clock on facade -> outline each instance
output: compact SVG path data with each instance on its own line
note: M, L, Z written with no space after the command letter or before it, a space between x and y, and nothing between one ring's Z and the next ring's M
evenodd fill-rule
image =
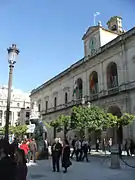
M89 42L89 49L93 50L96 49L96 38L94 37L92 37Z

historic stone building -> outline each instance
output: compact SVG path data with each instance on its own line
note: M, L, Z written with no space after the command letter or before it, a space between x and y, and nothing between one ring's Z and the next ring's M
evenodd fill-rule
M20 117L20 112L21 108L31 107L30 106L30 101L29 94L27 93L22 92L21 90L13 89L12 90L11 95L10 112L10 118L9 120L11 125L14 126L17 124ZM7 98L8 88L5 86L1 86L0 89L0 127L1 127L5 126L6 118L6 114Z
M23 124L29 125L30 124L29 120L30 122L30 117L31 111L30 106L26 107L21 108L20 113L19 111L18 124L21 125L25 125Z
M85 53L83 58L62 72L32 91L30 96L32 104L35 100L37 102L40 113L43 120L49 121L56 118L60 114L69 114L73 105L78 104L87 104L87 102L98 105L106 109L107 111L119 116L124 112L135 113L135 27L126 32L122 29L122 18L115 16L110 19L107 24L109 29L103 28L100 21L97 26L89 27L87 31L84 35L82 39L84 42L84 51ZM122 139L129 137L135 138L135 123L130 126L124 127L121 131L120 135ZM110 136L113 136L112 131Z

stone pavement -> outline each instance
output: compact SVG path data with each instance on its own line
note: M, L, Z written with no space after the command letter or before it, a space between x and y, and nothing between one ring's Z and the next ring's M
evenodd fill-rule
M101 160L100 162L99 158L95 160L95 158L91 158L91 160L89 163L83 162L77 162L73 161L73 163L71 167L69 169L67 173L68 174L63 174L62 170L60 173L56 172L52 172L51 165L51 160L45 160L37 161L37 163L36 164L32 164L32 163L28 165L28 169L29 169L27 180L135 180L135 169L124 167L123 167L119 170L110 169L106 163L101 163Z

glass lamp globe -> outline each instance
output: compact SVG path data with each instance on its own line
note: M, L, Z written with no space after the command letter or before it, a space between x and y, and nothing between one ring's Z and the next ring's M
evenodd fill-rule
M19 52L19 51L16 46L15 44L11 44L13 45L7 49L8 53L8 62L11 64L15 64L16 62L16 57L18 56Z

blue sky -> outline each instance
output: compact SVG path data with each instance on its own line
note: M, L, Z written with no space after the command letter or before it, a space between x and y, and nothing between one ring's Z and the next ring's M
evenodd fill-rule
M0 77L0 84L7 84L8 78L8 69L7 54L6 50L12 43L16 43L20 51L19 57L14 69L13 82L13 86L24 91L30 91L43 83L71 65L74 62L82 58L84 53L83 44L81 39L88 26L93 25L93 13L97 11L101 13L97 18L97 20L101 20L103 26L106 26L106 23L111 16L118 15L123 17L123 27L127 30L135 26L135 0L112 0L114 1L105 0L57 0L0 0L0 60L1 64Z

